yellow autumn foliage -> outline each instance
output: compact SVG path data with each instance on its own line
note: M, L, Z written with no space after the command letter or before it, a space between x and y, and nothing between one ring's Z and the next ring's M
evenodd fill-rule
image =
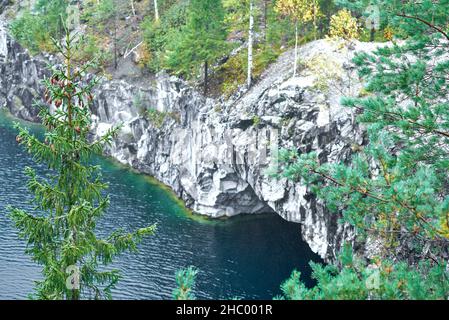
M332 38L342 38L346 40L357 39L360 37L359 31L359 27L357 23L357 19L351 15L350 11L346 10L347 9L342 9L332 16L330 22L330 27L329 36Z
M384 29L384 33L383 35L385 39L391 41L393 38L394 34L393 29L389 26L388 26Z
M275 6L275 10L279 13L285 16L288 16L292 18L297 21L303 22L307 22L311 21L316 18L318 13L319 13L319 9L316 5L314 0L278 0Z

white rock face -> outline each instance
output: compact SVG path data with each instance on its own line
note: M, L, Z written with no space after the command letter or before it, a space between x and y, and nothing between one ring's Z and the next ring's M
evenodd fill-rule
M287 52L264 73L260 81L248 92L239 92L228 101L206 99L179 79L160 73L150 86L143 87L123 81L103 81L95 91L95 103L92 109L94 123L92 132L99 137L111 126L120 124L124 127L107 153L123 163L152 176L168 186L198 214L216 217L275 212L285 219L301 224L301 233L312 249L328 261L333 260L343 241L354 241L352 229L338 224L339 215L329 213L305 186L283 179L277 180L266 175L267 169L273 166L276 152L279 148L294 148L302 152L316 151L322 162L340 162L349 159L352 144L363 144L363 132L354 122L354 113L340 105L340 97L356 94L361 87L350 61L356 50L374 50L374 44L356 43L349 49L322 39L301 47L299 55L304 63L296 78L292 78L293 52ZM39 59L31 59L17 44L7 40L8 62L0 63L1 77L0 101L15 115L30 120L36 116L30 102L41 90L37 80L43 76L43 65ZM320 57L326 60L328 71L307 66L307 61L314 61ZM147 107L158 111L149 116L143 112ZM24 99L24 93L31 98ZM2 38L0 31L0 51ZM161 119L154 119L155 114Z

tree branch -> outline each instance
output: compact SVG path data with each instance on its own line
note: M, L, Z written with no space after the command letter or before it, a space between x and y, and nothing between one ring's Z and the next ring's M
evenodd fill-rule
M449 41L449 36L444 30L437 26L436 26L429 22L419 17L411 16L405 14L401 14L397 13L396 15L400 17L411 19L413 19L421 22L440 33Z

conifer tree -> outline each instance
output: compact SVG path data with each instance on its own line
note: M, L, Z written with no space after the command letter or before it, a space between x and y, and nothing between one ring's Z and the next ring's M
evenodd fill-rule
M43 279L36 282L34 297L40 299L58 299L111 298L111 292L120 276L117 270L101 271L98 267L110 264L117 255L127 250L135 251L139 242L146 236L154 232L155 226L144 227L133 233L125 233L119 230L104 238L97 237L96 224L109 205L109 197L103 193L107 185L102 181L99 167L91 164L90 160L93 155L102 153L103 146L109 144L119 128L112 129L99 139L91 142L88 138L91 121L89 109L93 99L91 91L97 80L88 81L84 76L89 64L79 68L72 66L72 56L75 49L72 38L68 33L63 44L54 43L66 61L61 67L53 67L52 78L44 80L46 105L41 106L40 118L45 128L45 136L43 141L18 124L17 142L26 148L36 162L48 165L51 173L40 177L33 168L27 167L25 171L28 178L27 186L33 195L32 203L35 207L34 213L10 206L10 216L19 232L20 237L26 241L27 245L26 251L42 268Z
M154 20L157 21L159 20L159 15L158 4L157 0L154 0L154 16L155 14Z
M195 73L201 64L204 69L204 93L207 94L208 86L208 81L209 65L222 55L226 46L226 32L224 22L224 12L221 0L192 0L189 6L187 24L176 41L168 53L167 65L178 73L190 76Z
M254 0L250 0L249 5L249 21L248 42L248 58L247 79L247 85L248 89L251 87L252 79L253 57L254 37Z
M347 40L357 39L359 36L359 28L357 23L357 19L351 15L350 11L346 9L342 9L332 16L330 21L329 36L332 38L341 38Z
M371 260L366 261L346 252L338 265L324 267L313 265L314 273L319 285L309 290L301 284L297 271L282 287L287 298L314 299L426 299L447 299L449 295L449 269L447 259L449 255L449 155L449 45L447 0L425 0L421 2L382 0L379 6L397 32L391 44L377 49L374 54L360 53L353 59L365 84L366 95L359 97L349 97L342 100L343 104L356 110L359 115L358 120L367 127L368 145L360 147L349 164L321 164L317 154L300 153L296 150L281 152L281 163L280 174L290 179L308 184L330 210L341 212L344 220L355 228L359 241L375 241L380 245L378 255Z
M225 19L228 28L232 30L248 30L248 25L250 12L250 0L223 0L223 6L226 12Z

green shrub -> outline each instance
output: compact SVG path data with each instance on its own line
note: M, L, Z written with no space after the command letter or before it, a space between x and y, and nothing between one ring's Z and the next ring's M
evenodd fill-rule
M156 109L152 108L149 108L146 112L147 118L154 127L158 128L158 129L162 127L166 119L167 115L167 113L165 112L161 112Z
M257 127L261 122L261 118L258 116L254 116L253 119L253 125Z
M216 76L223 79L221 86L221 92L224 96L228 97L236 91L238 87L246 83L247 72L247 58L248 52L246 48L230 58L217 70L218 75ZM276 61L281 52L280 48L268 46L264 47L260 46L255 48L253 66L253 77L256 81L260 77L264 70L272 63Z
M55 52L56 49L52 43L51 38L60 39L63 34L63 28L62 21L66 19L66 14L67 2L64 0L55 0L51 1L43 0L39 0L35 5L32 13L28 10L19 13L10 25L11 32L13 36L21 45L30 50L30 52L34 54L42 51L51 52Z

